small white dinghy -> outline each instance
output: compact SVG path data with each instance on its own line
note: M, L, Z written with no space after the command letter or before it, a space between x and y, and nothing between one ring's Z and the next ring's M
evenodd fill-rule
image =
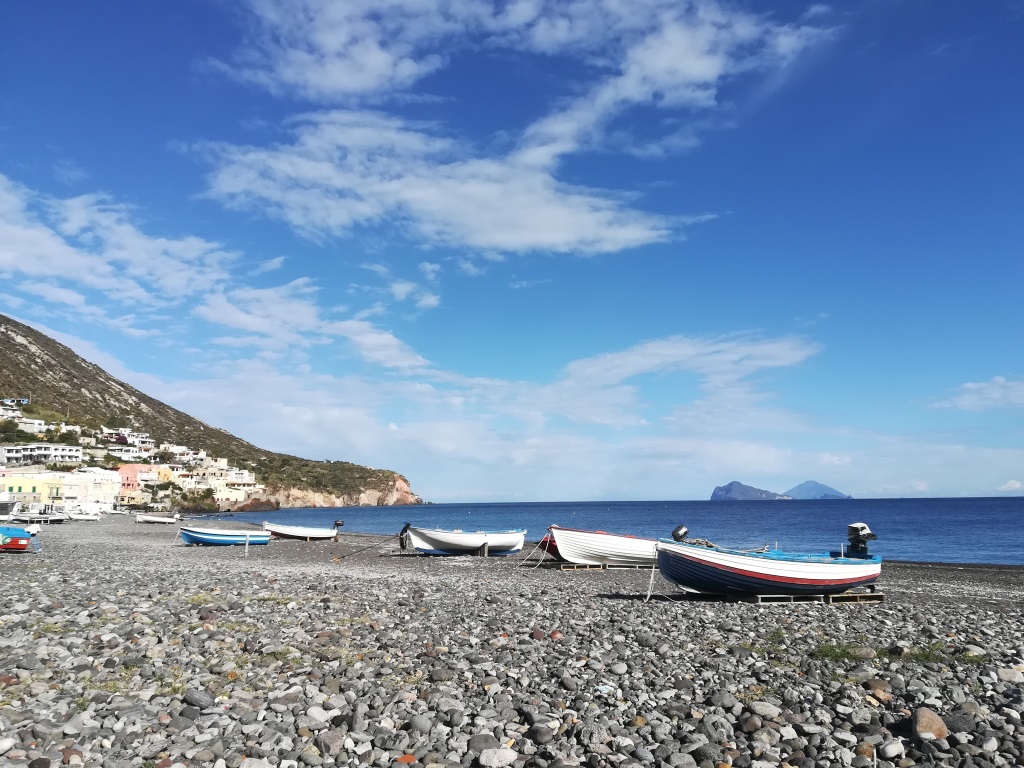
M140 513L135 514L135 523L162 524L172 524L178 522L181 518L181 514L176 514L171 516L146 514Z
M473 531L417 528L407 524L400 535L415 549L423 554L440 555L459 555L483 553L486 546L486 553L491 556L503 556L521 551L524 545L526 530L521 529L502 531Z
M263 521L263 529L271 533L274 538L282 538L309 541L337 539L338 530L335 526L331 528L315 527L293 526L277 524Z
M641 567L652 568L656 561L657 540L600 531L592 531L564 528L556 525L552 525L548 528L553 546L546 550L558 559L571 563L595 566Z

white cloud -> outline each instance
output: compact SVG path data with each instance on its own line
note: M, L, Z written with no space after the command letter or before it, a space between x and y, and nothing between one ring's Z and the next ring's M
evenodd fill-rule
M408 370L420 370L429 366L429 362L416 353L393 334L365 321L355 320L346 320L327 324L323 327L324 332L338 335L347 338L354 346L360 356L366 361L389 368Z
M220 245L192 236L169 238L144 235L130 220L130 209L113 203L103 195L88 195L62 199L37 194L0 174L0 270L22 276L32 285L41 280L66 290L87 289L98 291L114 299L152 307L177 303L184 297L200 293L228 278L228 267L237 256L223 250Z
M213 324L253 333L270 346L298 345L306 346L314 342L314 334L322 324L316 298L317 289L309 278L301 278L284 285L267 288L238 287L223 293L210 293L193 310L195 315Z
M809 5L803 15L803 18L808 19L812 19L829 15L834 11L828 4L815 4Z
M47 301L63 304L81 309L86 307L87 302L84 295L76 291L54 285L50 283L31 281L25 281L18 284L18 289L23 292L37 296Z
M290 93L315 101L334 101L347 97L404 89L443 65L444 56L425 47L463 30L468 14L461 14L460 3L423 4L418 2L351 0L339 4L330 0L291 0L281 3L270 0L247 0L250 21L248 42L231 64L220 63L219 67L240 79L265 88L274 93Z
M543 169L508 159L464 159L465 148L398 119L367 112L337 111L304 116L294 122L295 143L267 148L207 144L203 149L215 167L208 177L208 195L236 209L259 211L285 222L310 239L347 235L353 228L395 219L417 240L443 245L502 251L610 252L667 239L670 233L666 220L629 209L612 193L565 184Z
M607 253L668 240L677 229L707 216L668 218L641 212L632 201L612 191L566 183L557 174L563 156L609 144L625 144L628 151L651 155L693 147L702 122L699 113L717 109L718 90L732 79L755 70L783 68L796 54L824 37L818 28L780 23L714 3L667 0L552 2L522 0L504 5L478 0L445 0L438 5L405 0L345 2L248 0L252 32L230 73L278 93L330 104L400 92L443 65L454 51L496 48L541 56L568 56L579 61L576 99L551 104L547 115L528 126L509 127L519 144L510 154L495 154L442 137L441 129L359 109L335 110L301 117L293 123L294 142L266 148L206 144L202 149L213 166L207 194L233 208L261 211L315 240L349 234L356 228L395 221L417 240L454 247L508 252ZM604 134L611 121L630 108L652 107L686 119L661 138L647 138L635 146L619 130L610 141Z
M390 291L395 301L404 301L416 292L419 287L414 283L409 281L399 280L392 282L389 286Z
M1016 492L1024 490L1024 483L1018 480L1010 480L994 489L1001 492Z
M416 299L416 307L420 309L433 309L438 308L441 304L441 297L436 294L428 292L421 292Z
M442 268L440 264L428 262L423 262L419 264L419 268L427 281L434 282L439 279Z
M254 276L277 270L281 268L285 261L285 256L279 256L260 262L251 273Z
M997 408L1015 408L1024 407L1024 380L1013 380L1000 376L996 376L985 382L971 382L960 385L952 397L934 404L938 408L956 408L969 411L979 411Z

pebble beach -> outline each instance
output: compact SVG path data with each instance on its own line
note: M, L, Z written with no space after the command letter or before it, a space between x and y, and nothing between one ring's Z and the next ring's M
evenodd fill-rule
M397 538L343 533L337 542L274 541L264 547L186 547L175 541L176 526L138 525L129 517L109 517L98 523L67 523L43 528L40 553L0 556L0 765L249 768L315 766L617 767L648 766L991 766L1024 765L1024 567L886 562L877 588L883 603L752 603L689 599L650 570L563 571L536 566L537 552L502 558L428 558L400 552Z

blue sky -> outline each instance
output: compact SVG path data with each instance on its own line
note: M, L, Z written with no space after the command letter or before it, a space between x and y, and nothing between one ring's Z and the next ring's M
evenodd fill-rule
M89 4L42 0L7 7L0 39L0 311L35 326L145 392L268 449L398 470L426 500L439 502L619 499L702 499L731 479L780 492L811 478L858 497L1024 495L1024 93L1024 6L1019 2L688 3L677 0L581 1L156 0L145 3Z

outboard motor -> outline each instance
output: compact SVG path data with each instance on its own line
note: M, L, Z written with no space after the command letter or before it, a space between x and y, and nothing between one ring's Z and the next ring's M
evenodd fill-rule
M860 522L848 525L849 556L859 557L865 557L868 555L868 541L879 538L870 529L867 524Z
M687 537L689 532L687 527L683 524L681 524L672 531L671 535L674 540L678 542L684 541Z
M409 543L409 530L412 524L407 521L398 535L399 539L400 551L405 552Z

